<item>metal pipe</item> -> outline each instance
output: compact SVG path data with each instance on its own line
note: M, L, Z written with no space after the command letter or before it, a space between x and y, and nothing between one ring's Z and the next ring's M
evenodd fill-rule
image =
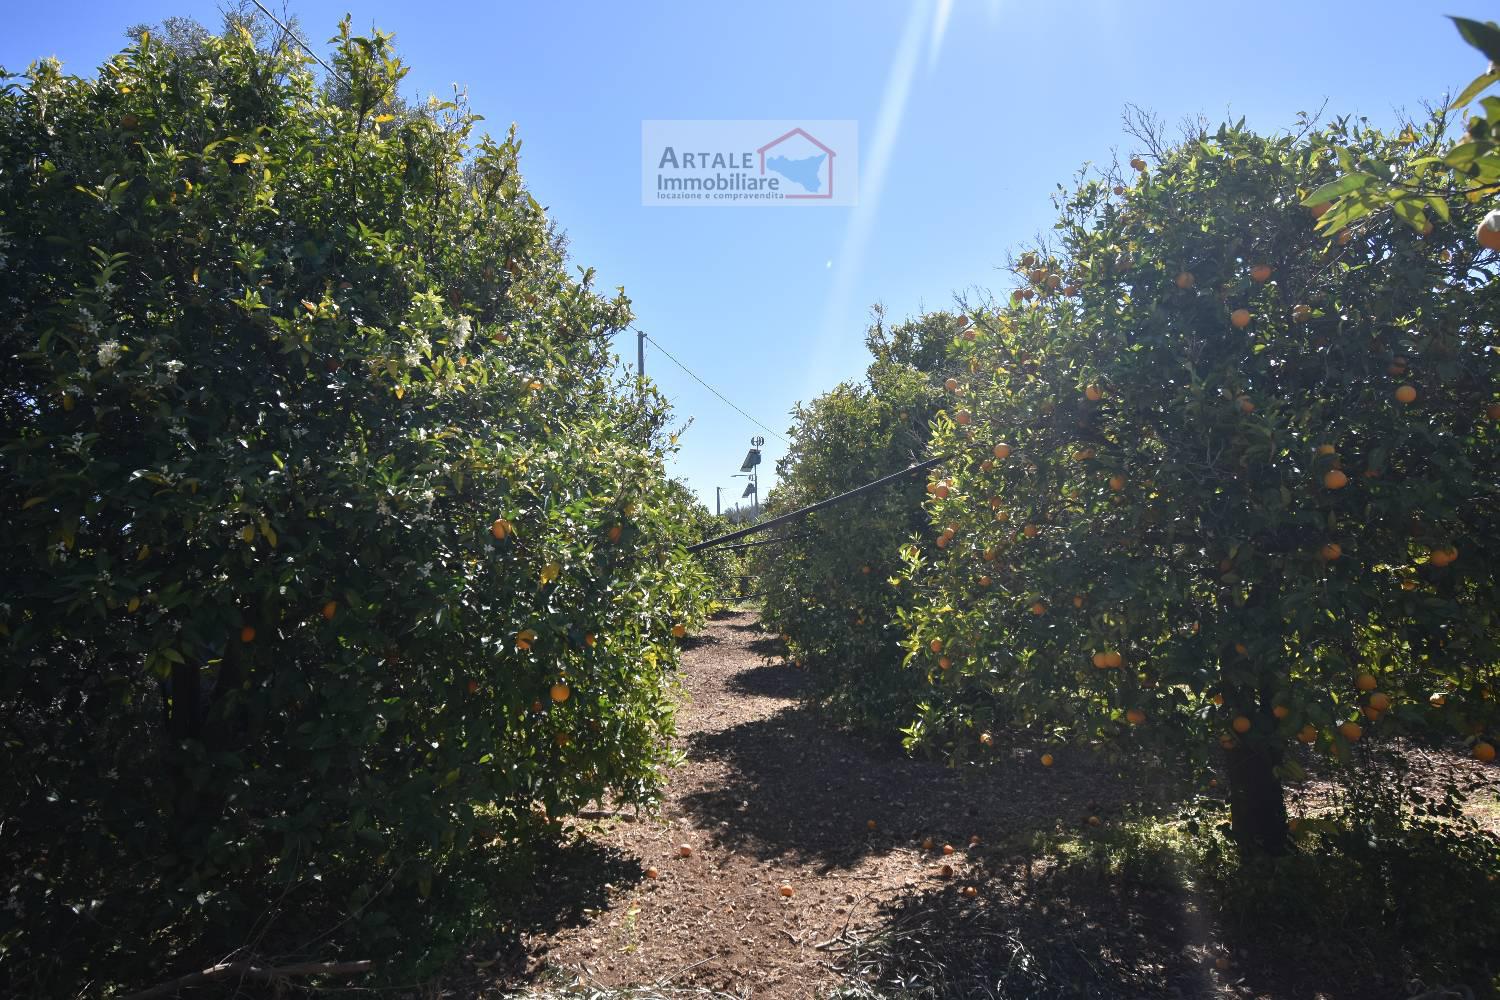
M691 553L729 542L776 527L794 519L863 494L917 472L928 470L953 456L943 455L911 466L841 494L746 528L688 546L686 550Z

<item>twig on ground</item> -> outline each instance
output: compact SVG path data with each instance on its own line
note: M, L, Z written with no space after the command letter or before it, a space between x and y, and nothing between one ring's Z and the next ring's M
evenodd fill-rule
M123 1000L147 1000L151 998L169 996L189 987L233 976L248 980L272 983L292 978L322 975L353 975L373 970L374 962L369 960L346 962L309 962L276 967L263 967L247 961L221 963L129 995Z

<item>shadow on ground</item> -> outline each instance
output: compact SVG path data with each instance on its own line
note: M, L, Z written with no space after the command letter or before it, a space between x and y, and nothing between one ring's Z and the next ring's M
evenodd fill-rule
M766 637L750 641L745 644L745 648L757 656L767 659L779 659L786 655L787 647L778 637Z
M976 833L989 843L1023 839L1040 830L1077 827L1089 814L1107 814L1138 798L1140 792L1093 762L1075 761L1073 767L1041 770L1030 753L1016 752L1013 759L975 779L829 727L810 707L789 705L772 715L689 737L688 754L691 758L723 760L730 768L724 784L683 797L682 804L724 846L765 858L797 854L830 870L852 866L865 856L913 844L927 835L962 845ZM742 693L781 694L784 681L773 666L741 671L729 684Z
M737 694L785 699L790 700L800 697L806 688L806 674L786 663L773 662L741 671L728 682L728 689Z
M949 998L1161 998L1216 997L1213 951L1207 949L1184 890L1172 891L1154 871L1144 876L1092 866L1012 863L993 868L990 875L972 882L949 882L939 889L903 897L883 908L879 925L845 953L840 969L866 986L872 994ZM970 885L978 893L971 898L964 894Z
M518 985L532 982L545 966L546 947L537 948L536 942L567 928L582 926L590 921L590 914L608 906L613 889L642 882L646 876L638 858L604 844L580 836L562 844L537 846L536 867L521 884L507 884L512 916L508 924L472 950L466 962L456 964L442 985L458 996L478 996L480 991L463 989L466 978L473 984L490 983L498 976Z

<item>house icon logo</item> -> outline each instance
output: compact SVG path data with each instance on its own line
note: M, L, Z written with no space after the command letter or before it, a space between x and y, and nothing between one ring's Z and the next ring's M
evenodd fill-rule
M766 177L768 169L786 179L792 187L783 196L788 199L833 199L836 151L800 127L796 127L756 149L760 174Z

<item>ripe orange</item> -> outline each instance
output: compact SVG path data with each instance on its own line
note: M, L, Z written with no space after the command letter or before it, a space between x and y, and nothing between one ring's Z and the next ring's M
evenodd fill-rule
M931 492L939 499L946 499L950 494L950 489L945 483L938 483Z
M877 828L877 820L871 819L867 821L867 828L872 831Z
M941 535L934 541L938 548L946 548L949 541L949 536L945 535Z
M1408 384L1404 384L1397 388L1394 395L1397 401L1403 404L1409 404L1415 401L1417 397L1417 392L1415 388Z
M1247 716L1239 715L1232 720L1231 726L1235 732L1242 735L1249 732L1251 728L1251 721Z
M671 629L671 633L674 638L680 639L686 637L686 630L684 625L680 624L674 624Z
M517 636L517 646L524 650L529 650L532 644L536 641L537 635L533 630L527 629L523 629Z
M1088 825L1092 827L1098 827L1102 825L1102 821L1098 815L1090 815L1087 819Z
M1500 250L1500 209L1487 214L1476 229L1476 238L1482 247L1491 250Z
M1040 763L1045 767L1049 767L1053 766L1054 760L1053 756L1049 753L1043 753L1040 758Z
M659 871L654 867L650 867L645 870L645 874L648 879L655 879L659 878Z
M1373 691L1377 688L1378 684L1377 680L1371 673L1365 672L1358 675L1356 679L1356 686L1358 690L1365 692Z
M1224 704L1224 697L1222 693L1215 693L1211 699L1214 705L1221 706Z
M1082 595L1075 595L1072 599L1073 604L1075 607L1080 609L1084 606L1085 600Z
M1331 562L1340 558L1342 554L1341 546L1337 543L1331 542L1323 545L1320 550L1320 557L1325 561Z
M1429 560L1432 565L1439 567L1447 567L1459 557L1456 547L1448 546L1443 548L1432 549L1429 556Z
M504 518L498 518L492 523L491 532L494 538L498 540L504 540L510 533L512 529L511 522Z
M1007 522L1010 516L1008 512L1004 510L997 510L995 517L995 521L1002 523ZM993 502L998 502L998 497L997 499Z
M1480 741L1475 744L1472 752L1474 758L1482 762L1490 762L1494 760L1496 756L1496 748L1491 744L1485 741Z
M621 525L615 524L610 527L607 534L608 540L612 543L617 543L621 538L623 529Z
M1382 692L1376 692L1370 696L1369 703L1369 707L1378 712L1384 712L1389 710L1391 703L1389 696Z
M1250 312L1246 309L1242 308L1237 308L1231 314L1231 322L1234 327L1238 329L1244 329L1250 324L1252 317Z
M1277 704L1273 708L1272 713L1275 718L1279 720L1284 720L1289 716L1290 711L1286 706Z
M1315 741L1318 735L1316 728L1310 724L1306 724L1301 728L1297 734L1297 739L1305 744L1309 744Z
M951 660L948 656L939 657L938 664L939 668L945 671L951 668Z
M967 886L961 891L966 898L975 898L978 894L977 888L973 886Z
M939 638L935 638L930 641L929 646L930 650L934 653L938 653L942 651L943 647L943 641Z
M962 426L968 426L972 421L972 416L970 412L966 410L961 410L956 413L955 418L956 422Z
M1130 166L1138 171L1144 172L1147 168L1146 161L1138 157L1133 157L1130 161Z
M1085 390L1085 396L1089 401L1096 402L1102 400L1103 392L1097 384L1089 384Z
M240 639L242 643L250 643L254 641L256 637L256 631L254 627L246 625L240 631Z
M1255 411L1256 405L1250 397L1243 394L1237 397L1237 402L1242 412L1248 414Z
M337 603L331 600L324 604L321 610L322 617L326 620L332 620L335 616L337 612Z
M1094 667L1101 669L1106 669L1108 665L1106 653L1102 652L1097 652L1093 654L1091 659Z
M1123 490L1125 486L1125 478L1121 475L1117 474L1110 477L1108 481L1109 488L1114 491L1118 492Z
M1011 448L1008 444L1000 443L994 446L993 450L993 454L996 459L1001 460L1008 458L1011 453Z
M1251 268L1250 275L1253 281L1257 283L1264 283L1272 276L1272 268L1264 263Z
M1429 699L1429 704L1434 707L1439 708L1446 706L1446 695L1440 692L1434 692Z
M1309 210L1315 218L1321 218L1330 208L1332 204L1324 202L1309 206Z
M1306 323L1311 319L1312 311L1310 306L1303 304L1298 304L1293 306L1291 313L1291 317L1294 323Z
M1144 723L1146 718L1145 713L1138 709L1133 708L1126 711L1126 718L1129 723L1133 725L1140 725Z
M1072 457L1075 462L1081 462L1089 460L1095 457L1095 451L1091 448L1078 449L1073 453Z
M1348 483L1348 475L1341 470L1337 469L1331 469L1323 476L1323 485L1330 490L1335 490L1344 488Z
M550 696L552 701L559 704L567 701L570 696L570 688L566 684L558 682L552 685L550 689Z
M1120 668L1123 663L1123 659L1122 655L1119 651L1111 650L1104 654L1106 667L1111 668Z
M931 851L934 847L934 841L930 836L925 838L922 843L922 850Z
M981 744L987 747L993 745L993 737L988 731L980 734L979 740Z
M1343 723L1339 728L1339 731L1346 741L1351 743L1356 742L1362 737L1363 731L1361 727L1353 721Z
M1038 535L1039 528L1034 524L1029 523L1024 525L1022 531L1023 535L1028 538L1034 538Z
M958 387L957 379L949 377L945 382L945 387L948 392L953 393L957 391Z
M982 558L986 561L994 561L997 557L997 551L992 547L986 547L982 553Z
M782 884L778 889L780 896L790 898L794 893L793 887L787 884Z
M1241 656L1248 656L1248 647L1243 643L1236 643L1234 647L1236 653Z
M942 848L942 854L946 856L950 856L955 853L955 848L950 844L945 843Z
M1030 612L1035 616L1040 616L1046 613L1047 607L1045 603L1040 601L1036 601L1030 607Z
M1337 453L1334 445L1325 443L1318 446L1315 453L1320 456L1331 456Z
M867 564L863 566L862 565L861 570L862 574L867 575L871 573L871 567Z
M939 877L946 879L953 878L954 870L951 864L945 864L940 867L939 872Z
M1184 290L1191 288L1195 283L1195 277L1191 272L1183 271L1178 274L1175 281L1178 288Z
M469 680L466 686L468 693L471 695L477 694L480 687L479 683L475 680Z
M991 577L986 575L980 577L978 581L979 585L983 587L989 587L992 583Z

